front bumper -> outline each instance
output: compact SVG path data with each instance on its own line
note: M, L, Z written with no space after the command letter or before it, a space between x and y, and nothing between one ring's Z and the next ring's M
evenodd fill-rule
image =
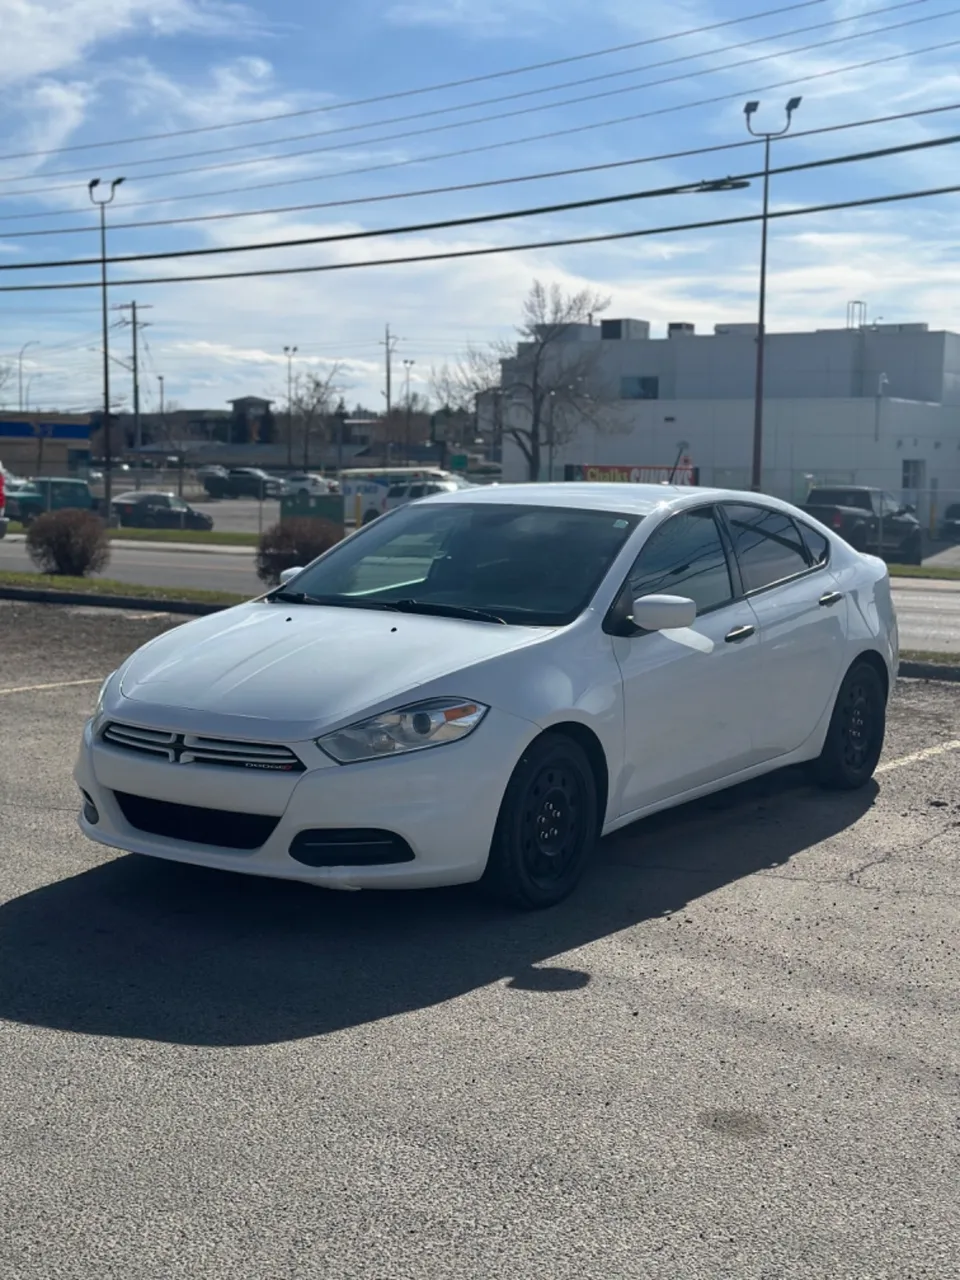
M86 725L74 776L78 785L92 800L100 819L93 824L80 812L80 829L94 841L121 850L242 873L302 881L338 889L435 887L478 880L484 871L500 805L511 774L525 747L538 732L535 724L492 710L475 732L461 742L385 760L338 766L312 744L290 743L308 766L306 773L291 775L172 763L109 746L96 736L92 720ZM276 827L260 849L243 850L191 843L137 829L126 820L116 796L117 792L169 803L279 818ZM293 840L302 830L376 828L405 839L414 855L413 861L379 866L312 868L297 861L288 853Z

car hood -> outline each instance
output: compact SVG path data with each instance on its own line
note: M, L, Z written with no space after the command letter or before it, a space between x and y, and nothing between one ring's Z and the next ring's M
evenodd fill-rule
M253 602L166 632L135 653L122 668L119 690L123 698L105 710L161 727L192 727L199 712L206 733L263 734L293 740L308 738L368 711L383 709L393 697L414 698L418 688L546 638L550 632L461 620L355 609ZM461 681L445 692L470 697L469 680Z

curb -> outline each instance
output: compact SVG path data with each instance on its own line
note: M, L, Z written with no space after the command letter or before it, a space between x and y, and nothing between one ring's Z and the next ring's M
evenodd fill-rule
M78 605L194 616L207 616L234 606L224 604L214 604L177 600L162 600L130 596L98 594L35 588L0 586L0 600L61 605Z
M909 679L918 679L931 681L960 682L960 665L955 666L911 661L902 661L898 669L898 678Z

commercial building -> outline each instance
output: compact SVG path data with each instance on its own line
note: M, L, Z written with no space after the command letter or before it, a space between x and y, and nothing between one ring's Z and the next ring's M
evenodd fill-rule
M791 500L802 500L812 482L873 485L914 504L929 522L951 497L960 501L960 335L919 324L878 324L792 333L768 333L765 346L763 490ZM559 388L544 416L541 478L563 479L565 465L672 468L679 460L699 469L699 483L749 488L753 429L757 325L717 325L712 334L697 334L691 324L672 324L664 337L652 337L646 321L622 319L568 327L540 353L543 379ZM503 366L499 411L505 424L504 480L529 479L526 461L508 431L512 424L522 431L529 421L528 367L537 345L526 342Z
M8 472L20 475L58 474L67 475L89 468L91 446L91 416L40 412L30 413L11 413L0 413L0 460Z

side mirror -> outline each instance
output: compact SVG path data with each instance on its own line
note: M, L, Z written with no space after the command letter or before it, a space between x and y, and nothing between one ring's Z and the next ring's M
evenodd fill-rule
M650 595L633 600L632 617L634 625L646 631L660 631L690 627L696 619L697 609L693 600L684 597L668 595Z
M279 585L284 586L295 577L302 572L303 568L301 566L288 568L280 572Z

